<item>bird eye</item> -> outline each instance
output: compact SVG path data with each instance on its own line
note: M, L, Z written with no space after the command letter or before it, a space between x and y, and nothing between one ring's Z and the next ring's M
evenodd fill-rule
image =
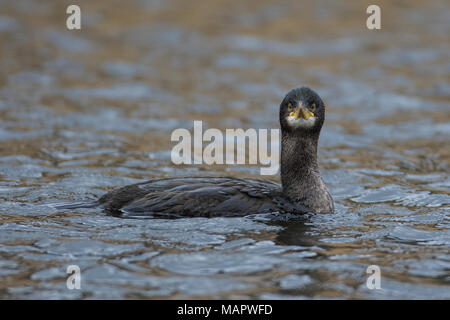
M288 111L291 112L293 111L293 107L291 103L289 103L288 106Z
M316 104L314 102L310 107L311 111L313 111L314 112L316 108Z

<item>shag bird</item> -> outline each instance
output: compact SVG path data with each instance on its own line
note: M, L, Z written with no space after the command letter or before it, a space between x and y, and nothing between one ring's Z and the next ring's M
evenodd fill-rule
M152 179L148 181L119 188L104 195L92 205L102 206L105 211L115 215L134 216L175 217L232 217L274 212L298 214L307 213L332 213L334 209L333 200L320 174L317 159L317 149L320 132L325 119L325 105L317 93L306 87L290 90L280 104L279 115L282 136L281 143L281 185L271 181L259 179L248 179L229 177L191 177Z

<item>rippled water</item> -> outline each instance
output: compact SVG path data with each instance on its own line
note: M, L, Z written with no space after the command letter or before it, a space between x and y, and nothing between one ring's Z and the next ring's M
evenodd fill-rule
M328 1L295 2L243 1L229 3L222 1L79 1L82 11L82 31L67 31L64 2L0 1L0 225L0 298L83 298L403 298L450 299L450 178L449 174L450 98L450 7L446 1L382 3L382 30L370 31L365 28L366 8L358 1L346 2L345 8ZM322 173L336 202L335 215L312 215L290 220L271 216L239 218L153 219L124 219L108 216L97 209L55 210L49 204L95 199L113 188L155 177L190 175L224 175L260 177L258 166L173 166L170 161L170 134L174 128L192 128L193 120L204 120L204 126L218 128L278 128L278 104L288 90L299 85L309 85L323 97L328 107L319 150ZM66 289L66 267L75 264L81 268L82 290ZM368 265L379 265L381 272L381 289L369 290L366 285Z

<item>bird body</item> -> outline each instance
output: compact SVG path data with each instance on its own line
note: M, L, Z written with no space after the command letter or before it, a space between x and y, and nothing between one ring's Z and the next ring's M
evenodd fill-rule
M283 195L281 186L275 182L259 179L245 179L229 177L182 177L178 178L152 179L148 181L117 189L105 195L99 199L99 203L110 213L122 213L135 216L146 215L174 217L209 217L224 216L229 217L272 212L289 213L301 213L309 210L300 204L296 205L288 201Z

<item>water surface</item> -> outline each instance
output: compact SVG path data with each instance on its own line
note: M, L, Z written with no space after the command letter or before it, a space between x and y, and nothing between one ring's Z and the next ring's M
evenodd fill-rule
M48 1L0 1L0 295L1 299L158 298L291 298L450 299L450 178L449 174L450 98L450 31L449 6L446 1L382 3L382 29L376 32L365 29L365 4L352 0L342 7L327 1L296 2L242 1L132 1L82 1L82 31L68 31L65 25L67 3ZM288 90L301 85L309 85L323 97L327 106L327 119L321 135L319 154L322 174L336 202L335 215L311 215L287 221L281 217L166 219L122 219L106 215L98 209L56 210L50 204L95 199L113 188L155 177L194 175L225 175L260 178L258 166L173 166L170 161L170 133L177 128L192 128L194 120L202 120L206 128L278 128L278 105ZM82 269L82 290L66 289L66 267L75 264ZM381 290L369 290L366 285L368 265L378 265L381 270Z

